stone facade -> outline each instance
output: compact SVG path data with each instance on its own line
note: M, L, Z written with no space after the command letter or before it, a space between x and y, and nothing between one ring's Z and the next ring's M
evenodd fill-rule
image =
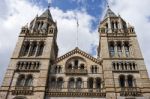
M133 27L127 24L120 16L116 16L114 12L113 13L109 7L104 18L101 22L98 30L99 30L100 39L98 49L98 56L99 57L95 58L83 51L78 48L78 47L62 56L58 57L58 49L56 41L57 37L57 24L53 20L50 12L48 8L41 16L36 16L31 22L29 27L27 26L22 27L16 46L6 73L0 90L0 99L65 99L150 99L150 82L144 61L138 43L137 39L136 34Z

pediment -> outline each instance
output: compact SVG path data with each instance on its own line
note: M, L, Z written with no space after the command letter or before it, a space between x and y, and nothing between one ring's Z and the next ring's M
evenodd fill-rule
M75 49L61 56L56 59L56 62L60 62L60 61L64 60L64 59L74 55L75 54L80 54L82 56L87 58L92 61L96 63L101 64L101 60L99 60L95 58L87 53L81 50L77 47Z

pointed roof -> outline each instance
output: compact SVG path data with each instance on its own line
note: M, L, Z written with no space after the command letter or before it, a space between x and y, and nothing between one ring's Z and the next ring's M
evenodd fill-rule
M46 11L42 13L40 17L48 18L49 19L53 20L52 17L51 13L50 12L49 8L47 9L46 10Z
M117 17L117 15L109 8L108 8L105 15L104 19L108 18L109 17Z
M75 54L80 54L85 57L96 63L101 64L101 60L99 60L93 57L85 52L81 50L77 47L75 49L65 54L64 55L57 58L56 62L58 62L66 58Z

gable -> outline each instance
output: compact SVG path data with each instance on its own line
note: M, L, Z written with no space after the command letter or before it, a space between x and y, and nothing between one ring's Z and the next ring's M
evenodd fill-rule
M77 47L75 49L67 53L62 56L61 56L56 59L56 63L57 63L67 58L68 59L72 57L78 57L76 56L81 57L82 57L87 59L98 64L101 64L101 61L93 57L85 52L81 50Z

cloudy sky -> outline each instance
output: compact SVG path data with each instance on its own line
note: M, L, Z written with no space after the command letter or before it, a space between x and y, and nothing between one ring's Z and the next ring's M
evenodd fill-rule
M107 7L106 8L106 4L105 0L48 0L51 1L51 12L54 20L57 21L58 27L58 36L57 40L59 48L59 55L61 55L65 53L70 50L74 49L76 46L76 38L77 29L76 20L75 16L78 16L79 24L79 43L78 45L81 49L94 56L96 56L96 51L98 43L98 35L97 28L101 19L102 19ZM31 21L37 14L39 15L46 9L48 4L46 0L0 0L0 25L1 23L0 30L0 84L1 84L4 74L7 68L9 62L19 34L21 27L25 25ZM150 43L149 45L150 39L150 12L149 14L150 8L150 0L143 0L145 1L139 0L108 0L110 7L116 14L120 14L122 18L134 26L138 36L138 38L140 45L149 73L150 75Z

